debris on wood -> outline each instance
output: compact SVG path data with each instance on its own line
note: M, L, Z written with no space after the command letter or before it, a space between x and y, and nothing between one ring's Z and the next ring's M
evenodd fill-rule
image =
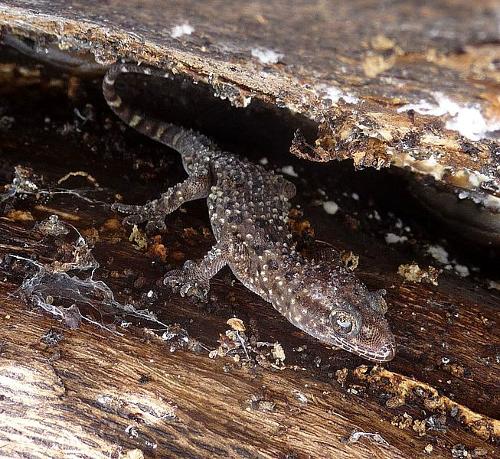
M498 457L499 429L495 391L499 376L496 354L498 294L494 246L475 235L469 247L459 238L463 227L475 223L463 211L452 224L458 237L433 221L422 197L406 188L421 178L424 188L473 205L488 222L494 222L499 194L497 125L498 37L492 1L392 2L390 10L369 8L361 2L326 2L318 13L317 5L298 1L291 16L287 2L253 2L225 11L209 0L190 8L181 2L166 10L155 0L146 3L114 2L37 2L6 1L0 5L1 61L0 132L2 136L0 174L0 329L1 449L6 456L40 454L40 445L50 441L52 458L78 454L88 457L155 456L402 458L417 455L443 457ZM116 120L102 102L99 82L105 67L121 59L162 68L172 76L166 82L130 81L126 93L132 103L211 136L227 148L288 176L298 189L289 223L303 252L319 250L313 257L340 257L372 290L387 289L388 317L397 339L397 358L383 367L369 367L359 358L323 345L299 331L224 270L212 283L213 295L207 304L197 305L158 285L166 271L201 256L213 242L203 203L190 203L167 218L165 231L147 237L139 224L132 239L108 205L114 201L144 202L185 177L178 162L168 149L136 134ZM345 158L350 161L318 165L289 156L290 144L293 155L319 162Z
M415 262L408 264L401 264L398 268L398 274L410 282L420 283L421 282L426 282L436 286L438 285L438 277L441 272L442 271L434 267L430 266L426 268L422 268Z

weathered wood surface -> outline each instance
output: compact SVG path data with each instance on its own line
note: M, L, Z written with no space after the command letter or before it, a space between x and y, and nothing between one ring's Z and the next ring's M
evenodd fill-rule
M86 51L100 63L108 64L122 58L171 69L196 81L207 83L218 97L229 99L235 106L259 105L259 101L290 110L308 127L304 132L314 148L310 148L298 138L293 150L298 155L321 161L350 158L360 167L409 166L414 172L433 175L445 183L498 196L500 192L498 173L498 132L500 124L498 63L500 58L497 0L444 0L438 1L403 0L387 2L357 1L232 1L230 5L219 1L177 1L149 0L138 2L123 0L102 1L54 0L49 1L5 0L0 3L0 24L4 30L33 38L42 48L56 42L61 48Z
M434 263L425 253L426 244L445 244L441 229L427 223L399 180L385 173L354 173L346 164L325 168L277 157L238 132L245 152L256 161L266 154L273 168L293 164L297 172L298 201L308 220L297 217L296 229L307 233L309 221L320 239L361 256L357 272L370 288L387 288L390 321L399 349L394 361L376 369L351 354L327 348L294 328L267 304L240 285L225 271L213 282L213 295L209 305L199 306L155 285L169 267L200 256L212 243L204 203L191 203L168 219L168 233L148 239L149 249L137 250L104 202L112 202L117 192L127 201L142 202L183 177L176 155L122 126L102 103L98 82L83 82L3 64L1 152L0 176L4 184L11 183L14 166L32 167L41 188L81 188L91 203L65 194L44 198L40 194L7 201L0 223L0 414L0 457L146 457L464 457L498 457L499 420L498 291L486 288L498 275L495 255L469 253L460 242L446 244L450 257L481 270L468 278L459 278L453 271L440 274L437 286L406 282L397 273L398 265L416 260L422 267ZM44 238L33 226L53 213L78 228L85 237L96 241L92 252L101 265L94 277L107 283L119 301L155 311L164 324L178 324L187 331L186 339L161 340L162 326L133 318L130 328L116 327L120 335L87 323L72 331L19 296L18 285L33 273L26 262L12 259L11 254L34 259L45 265L70 255L56 239ZM219 336L230 328L225 322L234 315L244 321L250 341L280 342L286 356L284 369L273 368L274 359L251 352L249 362L242 348L224 357L209 358L209 350L217 349ZM386 233L400 231L397 216L410 226L409 242L389 247L384 240ZM73 171L89 172L104 190L99 191L84 177L71 177L57 186L58 180ZM317 202L329 199L341 204L339 212L329 216ZM379 433L353 442L352 432ZM198 100L199 117L212 99ZM101 316L90 308L94 320L101 324ZM49 329L62 334L62 339L54 339ZM109 309L102 322L110 324ZM279 120L268 126L280 128Z

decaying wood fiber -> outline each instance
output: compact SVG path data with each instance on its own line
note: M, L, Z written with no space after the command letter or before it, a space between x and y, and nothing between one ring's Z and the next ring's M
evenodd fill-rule
M353 172L348 164L312 164L284 155L294 135L280 140L280 152L252 145L219 128L216 138L237 145L236 151L289 175L299 189L291 224L307 249L313 236L336 248L370 289L387 289L389 319L399 349L392 363L373 367L359 357L327 347L294 328L270 306L223 272L213 282L210 303L200 306L157 285L164 272L204 253L213 244L203 203L192 203L170 217L164 234L145 235L141 228L125 228L107 205L115 200L141 203L185 177L175 155L122 125L103 103L99 82L28 64L19 65L10 55L0 66L0 420L0 457L52 458L57 457L188 457L491 458L499 456L498 282L490 253L455 241L418 209L397 178L383 170ZM204 84L187 86L191 93L205 84L220 98L228 98L237 109L290 110L284 123L303 128L293 144L293 153L317 161L350 157L357 166L409 165L426 175L441 170L440 180L470 188L470 176L485 193L498 194L495 132L489 129L498 117L498 31L494 26L495 2L393 2L387 8L368 2L293 2L236 2L167 2L140 2L0 2L1 32L31 38L41 46L84 51L105 66L119 58L155 65ZM419 114L426 100L432 106L467 108L489 120L480 140L457 134L458 114ZM187 114L221 120L209 110L216 103L205 99ZM289 130L263 116L259 133L272 126L270 142ZM320 129L316 143L307 136L309 127ZM12 182L25 173L24 188ZM240 127L260 116L257 110Z
M100 63L109 64L120 58L166 68L212 86L217 96L228 99L236 106L248 106L254 100L261 100L278 108L286 108L318 126L317 139L305 142L298 135L292 149L295 154L316 161L351 158L357 167L384 167L393 165L434 177L447 184L498 196L500 192L498 173L499 88L498 5L495 0L422 2L418 0L377 3L361 0L351 2L333 1L267 1L225 3L215 0L199 2L149 0L141 2L114 0L110 2L86 1L17 1L0 2L0 20L3 30L30 37L43 44L54 42L61 48L87 51Z

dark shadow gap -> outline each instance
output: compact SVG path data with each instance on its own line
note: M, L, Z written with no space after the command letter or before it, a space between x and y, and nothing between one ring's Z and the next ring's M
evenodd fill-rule
M344 212L355 214L364 223L366 214L376 210L383 215L391 213L400 218L414 230L415 238L438 243L442 239L448 239L450 251L466 263L480 267L483 275L496 275L497 251L463 240L451 231L443 232L443 226L423 208L407 189L409 175L394 174L389 170L371 170L355 171L350 161L324 163L312 163L295 158L288 152L295 131L299 129L310 143L315 141L317 125L305 117L254 99L247 108L236 108L227 101L214 96L214 88L204 83L195 84L178 75L168 79L129 74L118 79L117 89L122 99L138 110L158 118L197 130L214 139L224 148L257 161L264 157L270 158L271 166L279 169L286 165L292 165L299 176L290 178L298 185L299 193L298 201L323 199L318 189L326 190L327 199L339 201ZM22 106L18 103L21 99L15 96L5 98L4 105L36 118L38 104L43 104L45 113L50 106L51 120L63 119L78 107L78 116L85 117L84 107L89 103L94 109L87 123L81 120L82 132L95 130L94 135L102 140L103 145L96 145L99 159L112 162L123 151L126 157L132 150L134 159L152 154L163 155L170 166L165 169L165 184L158 184L158 191L162 190L182 173L176 154L165 154L165 147L136 133L132 129L103 131L101 126L88 127L92 123L106 125L106 119L111 119L119 125L115 116L106 105L101 94L100 78L84 78L78 80L78 95L73 99L59 95L36 94L36 85L28 91L23 90ZM18 62L31 67L35 65L45 77L61 78L64 73L58 68L50 68L11 49L2 48L1 61ZM127 170L123 176L118 173L113 174L112 180L126 179L135 188L140 189L143 178ZM383 239L383 231L379 228L373 229L368 223L360 229ZM360 202L349 202L341 193L358 193L361 197ZM409 257L414 257L413 249L396 246ZM126 168L115 162L113 166L116 172ZM53 141L49 133L44 133L48 141ZM1 172L9 179L6 170Z

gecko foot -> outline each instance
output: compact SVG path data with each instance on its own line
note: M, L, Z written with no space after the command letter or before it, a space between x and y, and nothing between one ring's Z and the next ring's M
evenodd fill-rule
M129 214L123 219L123 223L127 225L136 225L147 221L146 232L160 231L166 228L164 221L165 217L164 213L159 213L154 211L154 205L147 203L143 206L137 205L130 205L118 203L114 203L111 208L115 211L126 214Z
M179 292L182 297L187 296L191 296L203 302L208 302L209 281L202 276L198 271L196 262L190 261L186 261L182 269L169 271L165 276L163 280L163 284L170 286L174 292Z

